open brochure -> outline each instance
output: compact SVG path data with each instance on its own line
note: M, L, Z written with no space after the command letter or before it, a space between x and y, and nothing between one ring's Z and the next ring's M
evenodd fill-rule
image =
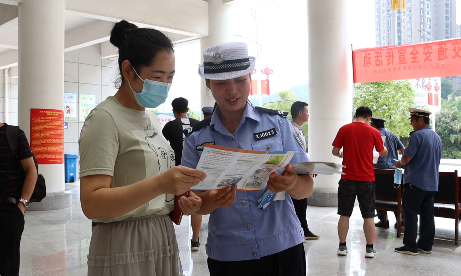
M303 163L291 164L298 175L305 174L322 174L326 175L339 174L344 174L342 171L343 165L330 162L301 162Z
M237 185L237 190L254 191L263 190L266 186L270 174L275 171L284 168L291 160L295 152L293 151L278 151L274 152L260 151L251 151L224 147L208 144L206 144L196 169L207 173L207 178L191 188L191 190L202 190L221 189L228 186Z

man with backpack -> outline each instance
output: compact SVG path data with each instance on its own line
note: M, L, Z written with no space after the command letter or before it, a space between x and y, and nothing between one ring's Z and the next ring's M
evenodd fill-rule
M22 234L24 227L24 213L29 204L30 199L34 190L37 179L37 171L33 157L27 138L22 130L17 127L17 152L14 153L10 146L10 141L7 140L7 128L14 128L6 124L0 123L0 275L19 275L20 255L20 243ZM21 167L25 174L25 179L21 174Z

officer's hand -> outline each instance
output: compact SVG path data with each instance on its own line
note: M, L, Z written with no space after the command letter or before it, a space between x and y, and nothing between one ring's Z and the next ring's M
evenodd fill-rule
M232 185L232 186L224 188L220 190L213 190L209 191L208 195L208 199L211 201L214 206L223 207L227 207L232 206L235 200L236 196L236 191L237 185Z
M285 167L285 171L280 176L277 172L273 172L269 177L269 181L268 179L267 185L269 189L270 190L277 193L280 192L288 190L294 186L297 182L297 175L293 167L289 164Z
M393 164L393 165L398 168L402 168L404 166L402 165L400 160L399 160L397 161Z

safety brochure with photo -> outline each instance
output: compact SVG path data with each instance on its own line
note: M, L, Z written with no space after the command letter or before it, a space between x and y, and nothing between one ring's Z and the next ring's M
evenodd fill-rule
M339 174L344 174L342 171L343 165L330 162L300 162L302 163L292 164L292 165L294 169L298 175L305 174L322 174L326 175Z
M207 178L191 188L191 190L202 190L221 189L228 186L237 185L237 190L254 191L263 190L266 186L270 174L275 171L284 168L291 160L295 152L293 151L276 151L272 152L262 151L251 151L224 147L208 144L206 144L196 169L207 173Z

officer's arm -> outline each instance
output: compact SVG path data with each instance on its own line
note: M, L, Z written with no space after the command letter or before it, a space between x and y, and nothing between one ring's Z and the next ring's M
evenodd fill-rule
M405 149L405 147L403 147L399 149L400 152L403 156Z
M394 164L397 168L401 168L404 166L402 165L408 164L411 160L412 158L409 157L405 155L403 155L401 159L402 160L399 160L395 163Z

